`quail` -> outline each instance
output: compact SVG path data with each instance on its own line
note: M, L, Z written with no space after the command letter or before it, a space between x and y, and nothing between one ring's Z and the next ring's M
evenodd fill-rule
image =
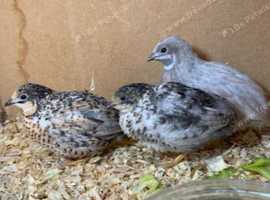
M242 119L239 123L240 128L256 128L269 127L269 119L270 114L265 95L263 89L248 76L226 64L214 62L209 62L202 59L195 53L189 43L177 36L171 36L160 41L154 48L148 59L150 61L160 61L164 66L164 72L162 78L162 82L167 82L171 81L180 82L185 85L218 95L226 99L233 104L240 114Z
M73 159L81 158L87 156L93 155L102 151L110 144L112 140L122 136L121 129L118 122L119 115L117 110L111 107L111 103L106 100L105 98L97 96L87 91L55 91L44 86L32 83L28 83L19 87L14 93L10 99L6 102L6 106L14 105L18 107L22 110L24 117L24 125L30 130L31 136L33 139L42 144L66 158Z
M113 104L115 108L119 110L120 119L119 122L124 134L137 140L144 145L159 152L168 152L185 153L198 150L202 148L210 142L228 137L232 135L239 118L237 113L233 105L223 98L213 94L209 94L197 89L189 87L177 82L168 82L157 86L141 83L135 83L124 86L118 89L113 96Z

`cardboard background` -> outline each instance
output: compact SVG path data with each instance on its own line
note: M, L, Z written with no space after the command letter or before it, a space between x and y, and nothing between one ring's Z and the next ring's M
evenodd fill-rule
M270 59L270 0L247 0L243 1L227 0L129 0L109 0L111 1L89 0L0 0L0 7L0 72L1 76L0 83L0 96L5 101L12 92L16 86L26 81L38 82L59 90L82 89L89 88L91 78L94 72L96 93L110 97L115 90L122 85L131 82L158 82L162 69L161 65L157 63L147 63L146 59L156 43L165 36L177 34L190 41L196 50L209 59L228 63L247 73L270 91L270 69L269 65Z

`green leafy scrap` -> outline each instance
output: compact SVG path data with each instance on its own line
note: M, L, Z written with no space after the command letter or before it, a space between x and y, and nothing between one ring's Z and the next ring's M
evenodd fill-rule
M242 166L242 170L243 169L247 171L256 173L261 175L269 180L270 180L270 159L266 158L257 158L255 161L249 164L246 164Z
M231 167L227 168L209 177L209 179L227 179L232 177L235 176L236 172L237 174L237 170L235 168Z
M161 187L161 185L159 181L152 175L145 175L141 177L140 177L138 186L137 190L141 192L146 191L148 194L151 193L158 191Z

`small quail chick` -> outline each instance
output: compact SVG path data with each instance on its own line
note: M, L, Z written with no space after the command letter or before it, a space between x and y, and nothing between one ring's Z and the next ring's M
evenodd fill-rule
M120 110L120 125L125 134L139 141L143 144L157 151L164 152L179 152L184 153L200 149L205 145L214 140L225 138L233 134L238 117L234 107L224 99L218 96L206 93L200 90L188 87L180 83L172 82L164 83L159 86L155 86L141 83L135 83L121 87L113 96L113 103L116 109Z
M32 138L42 144L47 146L52 150L57 152L64 156L65 158L74 159L80 158L100 152L114 139L121 136L121 129L118 123L118 111L112 108L110 103L105 98L96 96L86 91L69 91L57 92L43 86L36 84L29 83L19 87L12 96L11 99L6 102L6 106L14 105L22 109L24 116L24 125L30 130Z
M161 62L164 66L164 71L162 79L163 82L170 82L168 81L180 82L190 87L200 89L208 93L213 93L226 99L236 107L242 116L242 119L240 124L241 128L251 127L252 128L261 128L269 126L270 114L265 95L263 89L250 78L246 75L228 65L215 62L209 62L202 59L195 53L189 43L179 37L174 36L166 38L158 43L154 48L149 58L149 61L155 60Z

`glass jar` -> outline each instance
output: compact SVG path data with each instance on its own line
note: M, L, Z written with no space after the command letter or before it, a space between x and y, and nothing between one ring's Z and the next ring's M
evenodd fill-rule
M270 183L264 183L255 181L233 180L209 180L207 181L192 182L190 183L173 187L160 192L154 195L146 200L270 200Z

